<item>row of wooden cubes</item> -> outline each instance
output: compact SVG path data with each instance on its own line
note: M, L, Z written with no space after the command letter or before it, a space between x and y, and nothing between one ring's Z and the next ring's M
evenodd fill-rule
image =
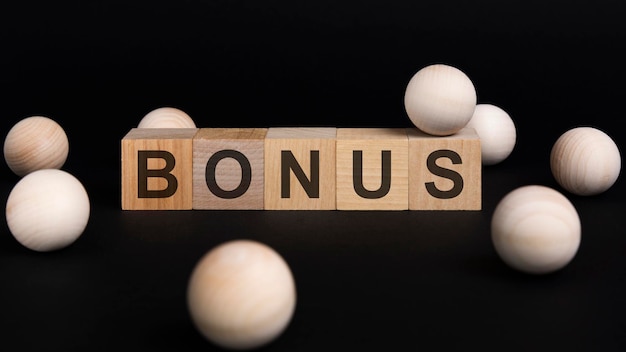
M258 128L131 129L121 140L121 160L122 210L224 210L229 209L264 210L481 210L481 154L479 138L474 129L466 128L451 136L432 136L413 128L349 128L321 127L305 128L274 127Z

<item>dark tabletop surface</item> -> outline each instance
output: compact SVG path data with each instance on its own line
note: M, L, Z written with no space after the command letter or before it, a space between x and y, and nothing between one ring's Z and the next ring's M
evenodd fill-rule
M24 351L46 350L79 351L130 349L196 351L218 350L194 329L185 305L186 286L192 269L200 256L219 243L238 238L256 239L275 248L291 266L299 295L295 313L286 331L263 351L392 350L408 347L414 350L515 350L626 351L626 281L625 184L622 176L605 194L587 197L573 196L556 185L549 168L549 152L561 132L584 124L605 130L622 150L626 142L623 126L626 68L624 10L615 1L435 2L403 1L258 1L55 1L26 1L3 6L0 17L0 84L2 88L0 132L4 136L17 121L32 114L52 117L65 128L71 148L64 169L83 181L91 200L91 217L83 235L69 248L42 254L22 247L9 233L5 216L0 224L0 344ZM122 211L120 205L120 140L150 110L169 105L186 111L200 127L320 126L325 127L411 127L402 103L406 83L417 70L436 61L461 68L475 83L479 103L492 103L505 109L516 123L518 141L512 154L503 163L483 168L482 211ZM576 207L582 222L582 242L574 261L556 273L539 276L524 275L505 266L491 245L489 226L494 207L507 192L527 184L542 184L562 191ZM0 193L4 200L18 179L3 162L0 166Z

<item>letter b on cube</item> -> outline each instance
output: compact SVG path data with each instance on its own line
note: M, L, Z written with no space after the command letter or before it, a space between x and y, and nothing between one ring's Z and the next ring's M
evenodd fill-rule
M154 129L142 128L133 128L121 141L122 173L122 210L192 210L192 161L193 139L198 129L194 128L173 129L165 128Z

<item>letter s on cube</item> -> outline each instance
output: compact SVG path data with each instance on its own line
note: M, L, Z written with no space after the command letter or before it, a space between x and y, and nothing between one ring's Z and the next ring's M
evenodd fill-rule
M467 127L452 135L443 137L432 136L414 128L408 129L409 159L409 210L481 210L482 206L481 176L482 171L480 139L474 129Z

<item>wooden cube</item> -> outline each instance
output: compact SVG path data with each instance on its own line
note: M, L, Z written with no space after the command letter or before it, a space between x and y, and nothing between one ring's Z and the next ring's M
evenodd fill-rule
M333 127L303 128L276 127L268 129L265 141L265 210L336 210L335 191L335 146L337 129Z
M200 128L193 141L193 209L235 209L258 210L264 209L264 140L267 133L267 128Z
M408 141L406 129L402 128L337 128L337 209L342 210L408 210Z
M198 128L132 128L121 141L122 210L192 210L192 170L193 140Z
M409 141L409 210L480 210L482 205L481 198L481 147L479 137L474 129L467 127L452 135L443 137L429 135L415 128L411 128L407 130Z

